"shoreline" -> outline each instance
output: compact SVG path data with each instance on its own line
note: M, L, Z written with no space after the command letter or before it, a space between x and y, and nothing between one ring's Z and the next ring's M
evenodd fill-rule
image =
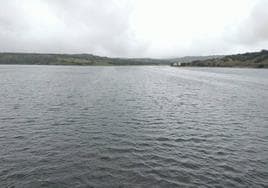
M137 65L133 64L117 65L98 65L96 64L92 65L88 65L70 64L17 64L13 63L15 64L0 64L0 66L12 65L27 66L32 66L30 65L37 66L69 66L86 67L118 67L135 66L160 66L176 68L229 68L246 69L268 69L268 67L255 67L237 66L172 66L165 64L157 64Z

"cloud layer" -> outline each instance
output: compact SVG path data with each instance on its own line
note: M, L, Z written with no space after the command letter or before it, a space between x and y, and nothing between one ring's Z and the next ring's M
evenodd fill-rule
M187 0L93 0L0 0L0 51L19 52L64 53L90 53L107 56L134 57L171 57L189 55L200 55L232 53L257 50L268 48L268 10L268 0L239 0L235 1L227 0L205 0L201 1Z

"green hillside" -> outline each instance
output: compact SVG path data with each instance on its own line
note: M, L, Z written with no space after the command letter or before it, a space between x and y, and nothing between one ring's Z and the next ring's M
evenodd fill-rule
M263 50L259 52L246 53L242 54L230 55L219 58L214 58L206 60L199 60L193 61L189 63L182 63L181 66L199 66L204 67L202 66L209 67L244 67L263 68L268 68L268 50Z
M166 60L156 59L147 59L143 58L139 59L129 58L112 58L97 56L89 54L46 54L26 53L0 53L0 64L23 64L46 65L169 65L170 61Z
M179 58L167 59L161 59L139 58L113 58L98 56L90 54L48 54L26 53L0 53L0 64L22 64L45 65L109 65L168 65L180 62L182 66L189 66L212 67L245 67L264 68L268 68L268 50L263 50L259 52L245 53L241 54L222 56L188 56Z

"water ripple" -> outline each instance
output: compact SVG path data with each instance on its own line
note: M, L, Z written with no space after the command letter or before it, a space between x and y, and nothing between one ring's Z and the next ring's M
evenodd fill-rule
M0 66L0 187L268 187L267 167L268 163L268 115L268 84L267 70L245 69L228 69L152 67L82 67L60 66Z

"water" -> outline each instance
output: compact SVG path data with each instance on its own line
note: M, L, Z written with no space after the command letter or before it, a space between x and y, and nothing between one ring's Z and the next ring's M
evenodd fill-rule
M219 68L176 68L164 66L91 67L65 66L31 66L1 65L0 70L0 187L192 187L268 187L268 70Z

